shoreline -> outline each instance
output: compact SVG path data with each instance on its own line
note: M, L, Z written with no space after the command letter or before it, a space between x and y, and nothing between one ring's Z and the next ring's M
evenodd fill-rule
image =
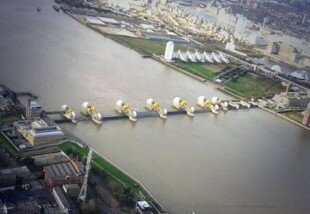
M278 116L300 127L305 129L306 130L310 131L310 127L308 127L288 117L287 117L280 113L278 113L267 108L262 106L260 106L258 107L276 116Z
M167 62L165 62L159 58L160 57L153 54L150 58L156 61L172 68L177 71L182 73L186 75L203 83L207 83L212 87L218 90L236 98L240 99L244 99L245 97L239 95L233 92L233 89L227 90L227 86L224 86L216 84L208 79L207 79L196 74L191 73L172 64ZM93 30L107 38L112 40L117 43L137 52L142 55L144 54L140 51L130 47L127 44L121 43L117 41L107 34L104 33L89 25L81 20L73 14L69 12L65 11L63 12L68 15L80 23ZM310 131L310 128L302 124L295 121L290 118L273 111L264 107L259 107L262 109L268 112L281 117L282 118L296 125L309 131Z
M6 140L13 148L18 156L24 153L37 151L41 150L45 148L53 148L53 147L61 149L60 146L65 143L68 142L82 149L85 148L90 148L101 158L121 173L126 176L130 179L132 183L138 184L139 188L139 194L143 196L146 201L148 201L156 211L158 213L167 213L166 209L158 201L142 183L132 175L127 172L114 163L106 157L97 151L93 148L86 142L73 134L69 131L63 127L60 127L65 134L66 138L56 142L51 142L46 144L38 145L36 147L25 149L27 150L20 150L0 129L0 136L3 136ZM111 174L106 170L103 171L108 174L117 182L122 186L126 186L126 181L125 183L116 177L115 175ZM43 116L42 119L50 124L57 125L55 121L51 118L47 116ZM0 87L6 90L10 91L11 94L17 94L4 84L0 83ZM35 96L37 100L38 97L34 95L30 92L25 92L26 96L31 97ZM97 164L93 160L92 161L93 164ZM19 102L18 96L16 99Z

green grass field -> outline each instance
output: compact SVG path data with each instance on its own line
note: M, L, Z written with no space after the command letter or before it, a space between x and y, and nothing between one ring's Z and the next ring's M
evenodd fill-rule
M135 50L144 54L152 54L163 55L165 50L165 46L163 43L153 42L152 42L148 40L138 38L134 38L123 36L110 36L113 40L119 43L126 45L131 48Z
M226 83L226 86L240 93L246 97L254 97L265 96L283 91L283 89L280 83L271 81L272 80L267 80L260 76L256 77L254 77L247 73L246 75L242 76L241 76L236 80L232 80Z
M132 179L125 174L123 173L114 166L104 159L98 155L94 153L92 160L92 165L96 168L102 170L109 175L119 182L125 187L129 187L137 185ZM66 142L60 145L60 149L62 150L66 153L70 153L76 154L80 157L82 158L86 158L88 154L89 149L86 147L82 148L75 144L70 142Z
M211 79L217 76L218 74L210 70L203 65L199 64L188 64L184 65L177 65L177 66L190 72L200 76L207 79Z

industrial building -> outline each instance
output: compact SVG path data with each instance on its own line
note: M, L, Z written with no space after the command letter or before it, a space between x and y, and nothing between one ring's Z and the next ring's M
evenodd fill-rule
M243 53L244 52L238 51L236 49L236 45L234 44L234 40L231 38L229 42L226 43L225 49L233 53L237 54L241 56L247 56L247 54Z
M267 53L269 56L276 55L279 60L293 63L296 62L298 62L302 57L302 51L297 49L297 48L292 45L280 42L270 42L268 45L267 49Z
M34 101L29 101L28 104L26 111L26 117L27 119L40 118L42 113L42 106L36 102Z
M8 213L8 214L12 213L17 214L24 214L28 213L35 214L40 214L40 207L37 201L35 200L22 200L24 201L20 201L12 203L8 203L4 205L5 207L5 212L3 213ZM1 211L1 207L0 210L0 214L2 214Z
M65 184L64 186L63 184L63 189L64 191L69 197L74 198L76 199L79 195L81 188L78 184Z
M62 212L62 213L67 214L75 214L79 213L79 212L73 204L71 200L67 197L61 189L60 187L54 187L52 191L53 196L56 201Z
M151 206L149 205L147 201L138 201L136 204L136 209L138 213L143 214L149 213L153 213L152 210Z
M64 134L58 126L51 126L47 124L44 120L40 119L39 120L32 121L29 126L29 122L18 122L14 124L16 128L30 143L32 145L42 144L47 143L54 142L60 140L64 138Z
M84 177L81 172L75 165L70 162L64 162L66 163L62 163L46 166L44 168L45 177L44 179L47 185L50 186L59 186L67 184L77 184L82 185Z
M29 169L25 166L19 166L17 167L9 168L5 168L0 170L0 192L2 192L10 190L14 191L16 187L24 189L28 189L30 188L30 184L29 183L31 178L30 177L30 173Z
M295 92L291 92L285 93L287 92L283 92L279 94L276 94L272 99L281 106L286 107L293 107L302 108L306 108L309 103L310 99L310 97L306 94L302 94Z
M268 45L267 50L268 54L273 54L277 55L279 53L280 47L280 46L278 42L270 42Z
M66 162L70 161L69 160L68 156L62 151L59 152L54 153L50 153L46 154L32 156L32 157L34 160L34 165L37 166L44 166L61 163Z

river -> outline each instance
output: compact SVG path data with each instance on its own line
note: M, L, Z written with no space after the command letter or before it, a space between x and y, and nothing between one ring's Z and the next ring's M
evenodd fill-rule
M251 109L221 113L217 116L210 114L200 114L192 119L184 115L170 117L165 122L158 118L145 118L134 124L129 121L114 121L108 122L99 127L89 122L82 122L76 125L69 124L64 127L87 142L97 151L143 183L146 187L170 213L187 213L193 211L197 213L263 213L267 214L306 213L310 211L310 133L280 118L259 109ZM146 99L152 97L160 100L162 106L170 108L173 96L181 96L186 98L190 104L194 104L199 95L228 97L215 89L150 59L144 59L137 53L108 39L77 22L61 12L58 13L51 8L52 2L39 0L1 0L0 8L0 81L17 91L28 90L40 96L39 102L48 110L58 110L64 102L78 110L82 102L89 101L96 105L99 111L106 115L114 114L114 103L119 99L126 99L138 110L142 110ZM38 6L42 8L41 13L35 12Z

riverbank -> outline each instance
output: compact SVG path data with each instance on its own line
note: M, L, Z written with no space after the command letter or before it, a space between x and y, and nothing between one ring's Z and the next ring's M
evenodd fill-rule
M154 209L154 213L166 213L163 209L152 195L146 189L143 185L134 178L117 166L110 161L104 158L95 152L92 159L92 169L94 172L102 177L108 176L114 180L113 184L110 184L109 187L115 195L115 197L121 199L125 204L134 205L135 198L139 198L141 200L146 200ZM65 142L58 146L63 151L67 154L70 155L78 156L80 160L86 159L88 155L89 149L88 147L82 147L72 142Z
M300 127L305 129L306 130L310 131L310 127L308 127L304 125L303 124L298 122L294 119L290 118L289 116L285 116L285 114L282 114L267 108L262 106L260 106L258 107L272 114L280 117Z
M101 179L105 180L105 184L109 189L113 195L123 207L128 207L131 213L133 212L136 200L144 200L148 202L152 207L154 209L154 213L166 213L162 207L151 194L152 193L148 192L144 186L134 178L118 167L110 161L102 157L96 152L93 156L92 161L92 172L101 177ZM15 148L9 141L1 131L0 134L0 148L6 151L9 155L15 159L17 159L39 155L48 154L58 152L62 150L64 152L68 155L72 155L82 161L86 160L89 150L89 148L78 143L72 141L60 142L56 144L55 143L42 148L37 148L30 151L20 151Z
M162 207L145 187L141 183L107 159L100 156L98 152L93 155L92 162L92 172L97 174L103 180L105 180L104 184L108 186L113 197L118 201L121 206L120 208L124 209L130 213L134 213L135 202L141 200L145 200L152 206L154 213L166 213ZM63 140L35 146L30 148L20 149L0 130L0 149L4 150L12 157L17 160L38 155L48 154L63 151L69 155L73 155L83 162L87 157L89 149L86 143L63 128L62 130L65 134L66 138ZM14 122L22 120L21 116L18 113L8 112L0 116L0 122L3 127L9 126ZM52 119L47 116L41 117L49 124L57 125ZM9 93L11 97L17 97L16 92L13 91L6 87L5 88ZM25 91L26 96L33 97L31 93ZM18 97L15 101L19 102Z

